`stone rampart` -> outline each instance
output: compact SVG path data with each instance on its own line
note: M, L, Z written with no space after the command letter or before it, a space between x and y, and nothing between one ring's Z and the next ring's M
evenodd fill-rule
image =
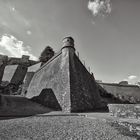
M140 87L136 85L123 85L117 84L103 83L99 83L99 85L103 87L107 92L112 94L116 97L121 96L119 97L125 100L129 101L133 103L134 101L139 102L140 102Z
M60 52L57 54L45 64L37 71L33 77L28 89L27 96L29 98L31 98L35 96L39 96L39 95L43 89L52 89L57 99L63 110L69 110L70 106L69 100L65 99L68 98L68 99L70 98L66 96L69 96L70 92L69 81L70 83L69 74L69 57L68 53L64 54L61 53L63 52Z
M96 85L94 77L87 70L84 65L80 62L79 58L75 55L74 40L70 37L68 37L63 40L63 47L60 52L53 57L37 71L33 77L28 89L26 97L43 104L43 105L47 106L48 105L52 107L52 101L47 99L52 98L54 102L55 100L55 96L57 100L61 107L62 111L67 112L81 112L96 111L102 109L106 111L107 107L107 105L103 103L102 103L97 86ZM48 92L46 91L51 91L51 94ZM53 107L53 109L55 108L59 108L57 107ZM52 97L49 96L51 96L52 93Z

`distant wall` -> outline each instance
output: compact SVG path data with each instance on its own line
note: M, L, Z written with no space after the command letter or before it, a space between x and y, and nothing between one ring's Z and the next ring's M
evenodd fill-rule
M108 93L111 93L116 96L120 95L125 98L127 99L128 97L128 100L132 100L129 98L134 97L134 99L138 101L139 103L140 101L140 88L138 86L134 85L123 85L115 84L103 83L99 83L99 85L103 87Z
M6 66L4 72L3 79L1 80L5 81L9 81L10 82L13 76L16 69L18 65L9 65L11 66Z
M24 80L24 85L22 86L22 90L21 95L24 96L25 96L30 83L33 77L35 72L27 72Z

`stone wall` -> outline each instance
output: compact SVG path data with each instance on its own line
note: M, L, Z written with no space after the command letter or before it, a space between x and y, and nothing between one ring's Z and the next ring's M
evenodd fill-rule
M27 72L25 77L23 87L22 85L22 90L21 95L24 96L25 96L30 83L33 77L35 72Z
M101 101L101 97L100 97L98 89L95 82L94 76L89 73L85 67L81 62L78 57L77 57L75 53L72 55L71 53L70 58L70 73L71 91L71 103L72 107L71 108L75 111L85 111L86 109L87 113L89 111L93 111L98 110L99 107L101 110L102 106L105 110L105 103L104 105Z
M43 89L47 88L52 90L54 93L60 105L64 111L69 110L70 108L69 97L70 93L69 74L69 57L68 53L64 53L60 52L51 59L37 71L32 79L32 80L28 89L27 96L25 97L30 98L31 98L35 96L39 96L39 95Z
M74 42L74 40L70 37L68 37L63 39L63 47L60 53L57 54L52 58L37 71L31 81L26 97L38 102L46 106L48 105L50 107L54 109L55 108L59 108L58 104L52 106L52 103L56 98L63 112L82 112L95 111L100 110L105 111L108 109L106 104L102 102L99 93L95 80L92 74L89 73L85 67L78 58L75 53ZM53 100L48 100L51 98ZM49 93L49 92L46 91L52 91ZM52 92L52 97L51 94Z
M28 70L28 66L29 67L38 63L39 63L39 61L29 60L29 57L31 56L23 55L22 54L22 58L9 57L4 55L0 55L0 94L11 94L9 95L14 94L14 95L17 94L21 94L21 88L23 84L23 81L25 77Z
M16 69L18 65L10 65L5 67L3 78L2 81L9 81L10 82L13 76Z
M140 88L138 86L134 85L125 85L115 84L103 83L99 83L99 85L103 87L107 92L112 94L116 97L122 98L123 99L127 101L127 100L133 103L133 102L137 101L135 102L140 102Z

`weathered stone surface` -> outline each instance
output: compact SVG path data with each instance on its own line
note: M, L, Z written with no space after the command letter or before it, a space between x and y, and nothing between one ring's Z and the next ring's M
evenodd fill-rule
M17 85L18 86L22 84L28 69L29 68L25 65L18 65L18 66L11 80L11 83ZM29 56L27 56L23 55L22 58L22 62L24 63L28 62L29 58Z
M2 81L6 81L10 82L18 66L19 65L7 65L5 68L3 77Z
M109 104L114 104L112 103L119 104L128 104L133 102L128 102L130 101L126 100L120 96L115 96L114 94L110 93L107 92L100 84L96 83L97 87L98 85L99 93L100 95L103 100Z
M1 66L3 62L6 62L6 65L24 65L28 66L28 67L36 64L40 62L39 61L29 60L29 57L31 57L27 55L23 55L22 58L10 57L9 57L5 55L0 55L0 64Z
M43 89L48 88L52 89L63 111L70 110L70 103L69 99L70 95L70 87L69 80L70 82L69 75L69 64L68 53L67 53L64 55L63 56L61 51L60 53L57 54L44 65L35 73L29 86L28 91L26 97L31 98L35 96L39 96L39 95Z
M2 97L0 93L0 106L2 106Z
M19 65L16 70L10 82L11 83L17 85L18 85L22 84L28 69L27 67L20 65Z
M1 65L0 68L0 83L1 83L4 73L5 65Z
M130 103L140 103L140 87L136 85L128 85L112 83L97 83L103 88L110 94L119 100L123 101L121 103L125 102Z
M26 93L30 83L33 77L35 72L27 72L26 75L23 86L22 87L22 93L21 93L24 97Z
M0 55L0 83L1 83L3 76L5 68L7 64L8 56L2 55Z
M40 62L39 61L29 60L29 56L23 55L22 58L9 57L8 60L7 65L24 65L28 67L36 64Z
M23 68L19 68L21 69L24 69L24 67L27 67L31 66L35 64L39 63L39 61L29 60L29 56L23 55L22 58L18 58L10 57L4 55L0 55L0 81L5 80L3 81L10 81L11 79L11 75L13 75L13 71L11 74L11 69L9 65L18 65L23 66ZM9 69L10 73L5 73L5 68ZM13 69L14 66L11 68ZM18 72L19 70L19 69L18 67ZM15 75L16 77L18 76L16 75ZM8 76L8 80L7 79ZM3 78L4 76L4 79Z
M89 111L94 111L100 109L104 109L102 110L108 109L104 106L107 106L102 102L101 101L101 97L100 97L98 88L96 85L95 79L94 79L93 75L90 74L85 67L80 61L76 55L75 53L71 53L70 56L70 77L71 95L71 107L72 111L76 112Z
M21 93L21 87L22 89L21 85L23 84L23 81L27 72L29 66L31 66L39 62L31 60L29 60L29 58L31 56L24 55L20 58L9 57L4 55L0 55L0 93L3 94L9 95L13 94L17 94ZM5 86L1 85L2 80L3 81L7 81L11 83L9 84L7 85L9 86ZM13 65L15 65L11 67L13 68L11 69L8 65ZM18 65L17 68L15 66Z
M94 111L98 109L101 109L106 110L107 108L106 104L102 103L101 100L98 89L96 85L94 77L90 74L82 64L78 58L75 54L74 44L73 39L69 38L65 38L63 47L60 53L59 53L52 58L36 72L32 80L28 89L27 96L25 97L32 98L35 96L39 96L42 90L47 88L51 89L54 93L62 109L62 111L69 112L77 112Z

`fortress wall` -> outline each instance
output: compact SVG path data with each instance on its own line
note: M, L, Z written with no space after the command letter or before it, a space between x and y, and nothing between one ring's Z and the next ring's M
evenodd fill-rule
M108 109L107 104L103 103L99 94L99 91L94 78L87 70L76 55L74 45L74 41L71 37L67 37L63 39L63 47L61 50L61 52L53 57L36 72L32 79L28 89L26 97L41 104L49 107L55 110L57 108L55 104L57 100L59 104L63 112L82 112L102 110L103 111L108 111ZM45 89L47 88L48 90Z
M24 80L24 85L22 86L22 90L21 95L24 96L25 96L30 83L33 77L35 72L27 72Z
M6 66L4 72L3 79L1 80L5 81L9 81L10 82L13 76L15 71L18 66L19 65L8 65L10 66Z
M69 74L69 57L68 52L64 53L61 52L55 56L51 59L37 71L33 77L29 86L27 94L27 98L31 98L35 96L39 96L39 95L44 88L48 88L53 90L54 94L56 97L60 105L64 111L69 110L70 108L70 103L69 99L70 91Z
M85 67L81 62L78 57L77 57L75 53L72 55L71 53L70 58L70 73L71 91L71 105L72 110L77 111L93 111L99 108L105 107L106 106L101 103L101 100L98 89L95 82L94 76L89 73Z
M140 88L139 87L134 85L135 86L131 85L126 85L112 84L99 83L107 92L111 93L116 96L119 94L120 95L124 96L126 98L131 96L132 98L132 95L135 99L140 101Z

